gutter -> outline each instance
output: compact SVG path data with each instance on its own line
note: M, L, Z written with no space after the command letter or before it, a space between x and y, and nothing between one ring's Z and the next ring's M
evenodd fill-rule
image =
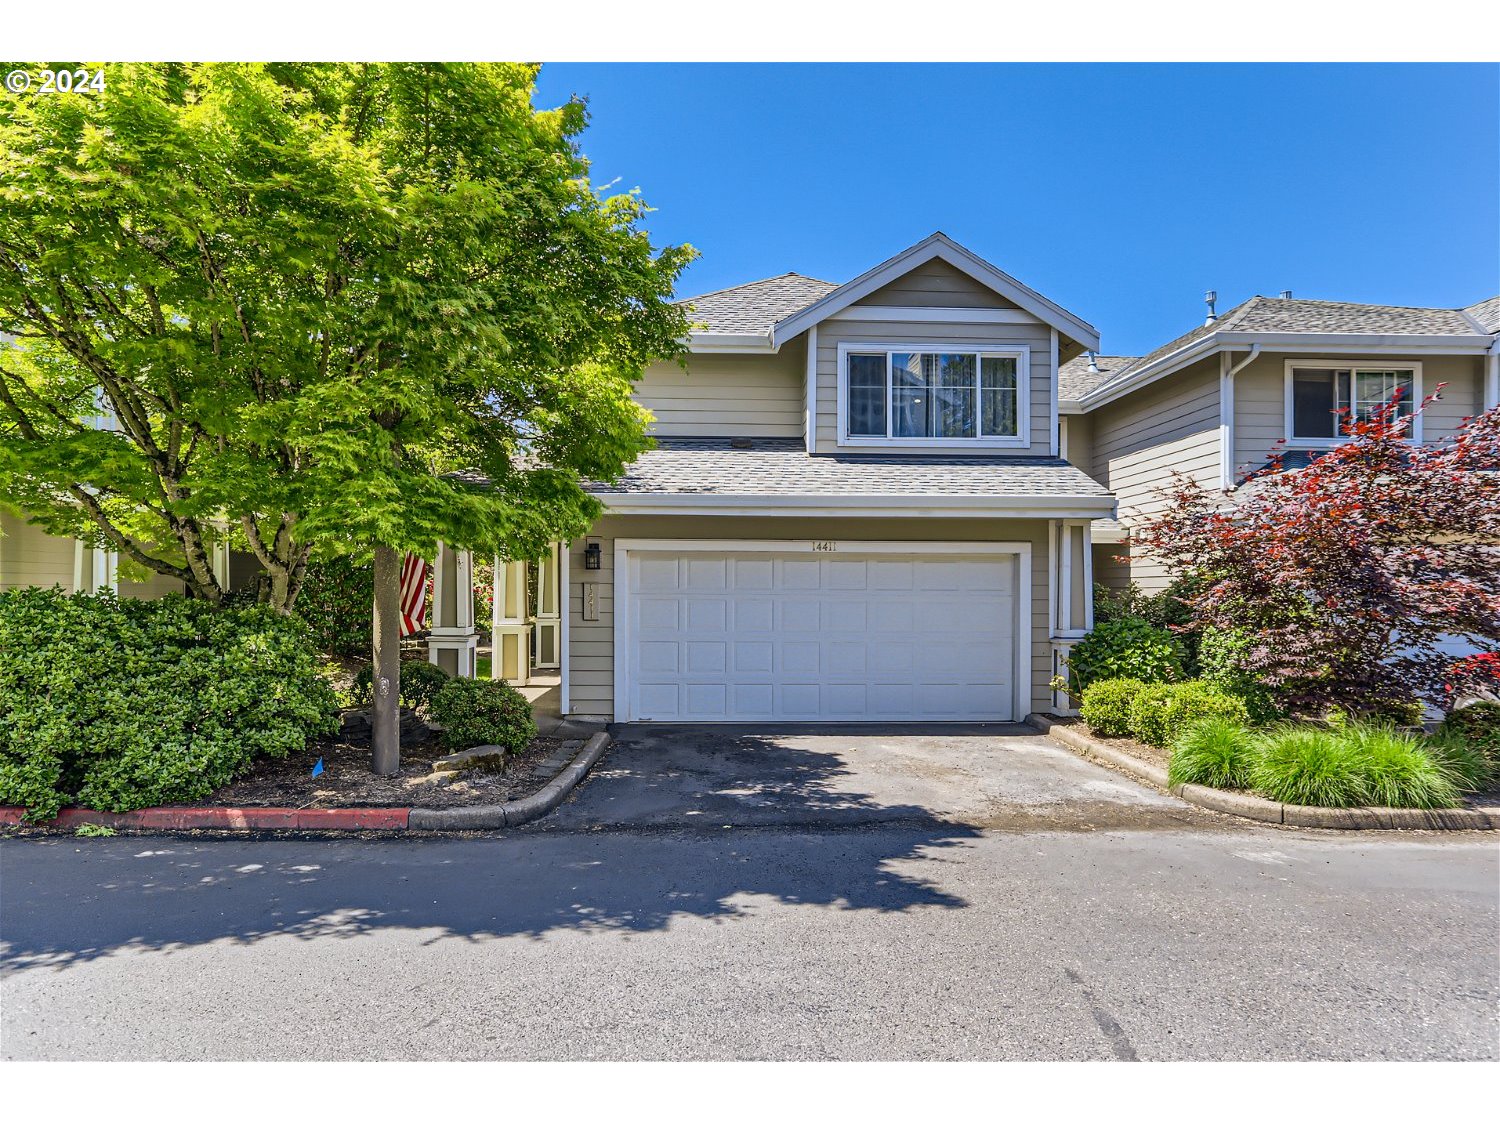
M1220 421L1221 487L1226 491L1234 488L1234 376L1256 359L1262 351L1261 343L1253 343L1245 357L1239 362L1221 369L1220 382Z
M1500 406L1500 334L1496 334L1486 354L1486 373L1484 395L1485 410Z
M1116 518L1117 502L1113 496L1068 495L1039 496L953 495L932 494L788 495L706 493L594 494L606 507L606 515L653 515L821 517L906 517L943 515L955 517L997 517L1040 519L1089 519Z

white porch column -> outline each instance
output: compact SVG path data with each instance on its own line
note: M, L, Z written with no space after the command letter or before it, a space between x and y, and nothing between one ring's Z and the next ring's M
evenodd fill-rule
M106 589L118 594L118 553L102 549L88 547L80 540L75 540L73 579L74 594L96 594Z
M549 552L538 561L535 613L535 669L549 669L560 668L561 630L560 564L562 545L555 542L550 545Z
M505 562L497 556L494 563L495 581L492 618L492 649L491 678L506 680L514 686L525 686L529 683L530 667L531 625L528 618L527 567L526 562Z
M1091 520L1063 520L1051 522L1049 529L1049 605L1053 676L1066 675L1066 661L1072 646L1093 628ZM1074 714L1073 702L1065 692L1053 692L1053 710L1063 714Z
M433 605L433 625L428 640L429 660L454 676L474 678L478 640L473 615L473 572L471 551L454 549L440 542L434 570Z

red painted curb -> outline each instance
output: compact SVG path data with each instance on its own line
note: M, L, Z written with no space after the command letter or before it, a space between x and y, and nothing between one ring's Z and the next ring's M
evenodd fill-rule
M85 824L95 824L108 827L165 830L201 829L242 830L277 829L335 830L407 829L409 820L410 808L353 808L319 809L198 807L153 807L120 814L75 808L63 809L55 819L37 824L46 827L75 827ZM0 806L0 825L26 825L21 807Z

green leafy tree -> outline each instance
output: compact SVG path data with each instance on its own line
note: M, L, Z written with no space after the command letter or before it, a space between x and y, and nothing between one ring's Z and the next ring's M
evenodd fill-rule
M576 141L587 120L582 102L534 110L535 67L509 64L135 64L110 66L105 91L61 96L12 95L0 103L0 331L16 339L0 353L0 492L49 530L115 549L141 567L182 580L194 595L216 603L224 596L209 561L220 538L254 553L268 576L264 596L277 611L291 611L313 552L374 554L377 651L395 648L395 574L402 550L432 554L438 540L512 558L537 556L549 540L581 535L600 511L580 482L613 477L648 444L645 413L628 395L649 359L679 354L687 325L670 292L692 249L654 247L640 225L646 206L635 193L600 196ZM393 650L381 675L396 676Z

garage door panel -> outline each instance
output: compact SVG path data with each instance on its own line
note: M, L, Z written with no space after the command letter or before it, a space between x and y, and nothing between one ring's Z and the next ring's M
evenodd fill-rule
M823 558L726 552L672 559L632 553L628 570L629 651L625 653L629 717L663 721L744 721L775 719L816 721L901 720L985 721L1013 718L1016 555Z

